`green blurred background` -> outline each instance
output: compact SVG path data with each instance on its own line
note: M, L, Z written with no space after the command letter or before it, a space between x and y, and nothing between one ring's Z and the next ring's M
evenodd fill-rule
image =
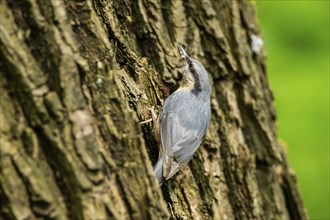
M311 219L329 219L329 90L329 0L319 1L312 0L306 1L260 0L256 2L258 16L260 23L267 56L268 75L271 87L274 93L278 119L279 137L286 145L290 164L297 175L298 185L306 208Z

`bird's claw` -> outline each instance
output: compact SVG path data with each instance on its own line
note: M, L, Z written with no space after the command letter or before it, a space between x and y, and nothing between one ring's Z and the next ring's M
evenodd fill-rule
M157 115L154 109L154 106L147 108L151 113L152 117L151 118L146 120L139 123L140 125L152 122L155 124L157 120Z

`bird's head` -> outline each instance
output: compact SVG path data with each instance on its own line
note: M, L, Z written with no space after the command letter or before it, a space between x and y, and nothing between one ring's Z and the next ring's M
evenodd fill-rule
M185 50L179 45L178 44L178 49L181 55L181 56L185 63L182 83L180 87L189 88L193 93L197 95L203 92L208 92L209 94L211 90L207 72L201 63L198 61L189 57Z

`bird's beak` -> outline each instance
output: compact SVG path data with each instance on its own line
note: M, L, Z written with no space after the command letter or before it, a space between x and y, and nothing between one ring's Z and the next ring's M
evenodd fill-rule
M177 44L179 45L177 46L182 58L185 60L189 59L189 57L185 51L181 46L182 45Z

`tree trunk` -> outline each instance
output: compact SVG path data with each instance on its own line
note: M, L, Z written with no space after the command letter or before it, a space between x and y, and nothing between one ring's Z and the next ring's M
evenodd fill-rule
M264 52L261 47L259 26L256 19L254 3L250 1L216 0L195 1L137 0L132 1L80 0L0 0L1 18L0 32L1 36L1 156L0 189L1 201L0 214L3 219L161 219L307 219L306 213L297 189L295 177L289 169L285 153L278 141L276 129L276 116L273 104L273 97L267 82ZM142 125L138 123L151 117L148 108L154 106L158 113L164 99L178 87L180 79L180 57L176 47L178 43L182 44L190 56L201 61L210 74L212 86L212 120L203 144L189 164L160 188L153 174L152 166L158 157L158 146L154 137L152 124Z

